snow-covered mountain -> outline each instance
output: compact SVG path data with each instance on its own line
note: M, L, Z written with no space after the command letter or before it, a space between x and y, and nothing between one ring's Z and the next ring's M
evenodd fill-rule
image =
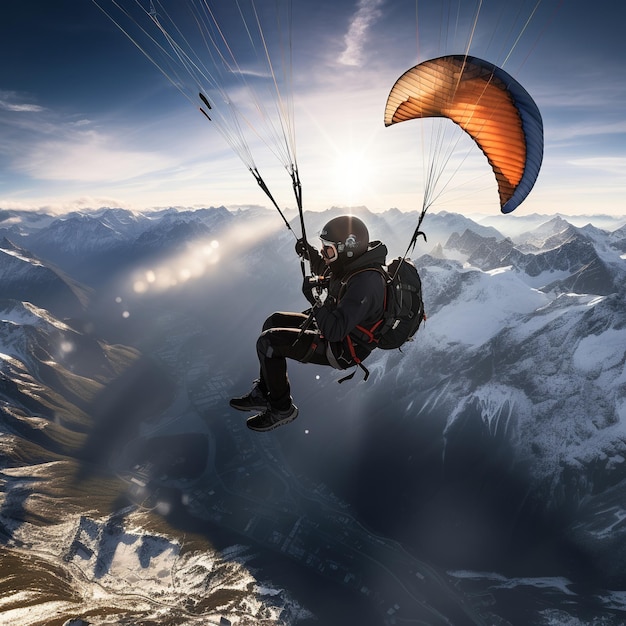
M309 615L288 593L258 578L250 563L254 556L248 547L234 545L217 549L204 539L175 534L151 510L166 513L171 504L167 494L149 494L141 480L151 463L139 465L142 446L133 446L134 456L128 459L127 443L138 434L145 407L151 406L144 393L158 397L167 381L159 380L148 367L135 368L142 362L136 349L110 345L72 327L30 302L0 299L0 553L3 575L0 585L0 621L8 626L50 623L94 624L149 623L193 624L292 623ZM157 471L179 477L187 486L206 469L207 437L195 431L192 440L175 432L168 434ZM199 469L181 459L192 447L201 454ZM131 385L131 395L111 397L112 389L122 390Z
M79 316L85 309L89 298L89 290L81 286L61 271L41 261L30 252L20 248L8 240L0 240L0 283L2 287L2 297L33 302L52 311L62 317Z
M602 243L606 238L606 233L595 241L584 231L569 225L555 234L543 239L544 227L538 235L534 234L525 241L534 241L532 253L528 251L528 244L519 247L509 239L498 241L494 238L484 238L467 229L462 235L454 233L446 245L447 250L460 252L469 264L487 271L510 265L532 279L533 285L546 291L606 294L613 293L617 288L614 281L619 272L621 261L615 250ZM616 271L606 265L616 266Z
M468 481L467 491L504 509L508 535L485 563L501 563L500 550L505 550L512 569L514 545L528 540L529 529L558 517L561 540L574 543L590 562L581 561L578 566L591 578L601 571L619 589L624 584L626 559L622 523L626 510L615 498L626 489L626 455L624 422L626 415L626 357L625 258L611 234L594 229L573 227L559 218L529 233L517 246L512 241L481 237L470 231L452 235L442 250L451 260L423 256L418 261L425 292L428 319L413 345L404 349L404 355L385 354L372 357L379 387L376 391L364 388L365 402L373 402L384 386L388 404L378 409L375 420L392 420L395 436L419 442L419 431L428 423L439 420L442 435L437 444L430 442L441 453L441 469L449 483ZM429 507L387 483L381 498L404 497L413 516L442 514L440 502ZM482 528L460 532L457 559L471 541L495 546L487 518ZM419 526L424 536L417 544L434 542L443 529ZM398 463L400 476L415 471L416 459L409 455ZM464 527L458 518L442 522L455 528ZM479 490L468 478L482 472ZM445 492L446 480L436 479ZM380 431L375 445L381 446Z
M29 212L11 212L11 217L0 221L0 233L14 244L22 247L54 264L92 286L132 264L181 251L197 241L219 238L237 229L244 232L244 240L270 234L281 241L289 240L290 235L282 226L274 211L252 207L230 211L223 207L192 210L168 209L137 214L123 209L104 208L93 212L44 217L40 213L35 221ZM365 219L375 237L385 242L392 256L403 255L418 218L419 212L407 213L392 209L381 214L373 213L363 207L352 210ZM470 228L480 236L501 239L502 235L494 228L480 225L461 215L443 212L431 214L424 227L429 249L445 243L451 232L462 232ZM345 211L338 207L319 213L307 212L305 216L310 240L315 242L324 223ZM286 213L294 233L300 233L299 219L293 210ZM231 243L233 247L241 233Z
M626 385L625 232L617 220L613 231L556 217L528 216L507 231L496 230L499 220L474 221L448 212L427 216L414 258L422 276L428 318L415 340L400 351L375 352L367 361L371 379L337 385L338 373L313 366L290 366L290 377L300 416L294 424L264 438L246 432L241 416L228 410L226 399L257 375L254 343L264 317L274 310L304 309L293 236L272 212L256 208L228 211L222 207L193 212L172 209L137 215L116 208L58 217L1 212L0 301L3 491L0 513L3 558L21 562L30 548L33 567L22 588L3 587L3 618L22 619L27 605L41 608L48 592L69 619L69 601L107 612L136 608L140 624L165 614L173 625L191 619L270 620L274 623L346 623L346 614L362 624L392 624L407 620L459 624L621 624L626 613L620 590L626 581L623 496L626 489ZM419 214L392 210L375 215L362 208L358 212L394 255L403 254ZM186 549L183 533L201 528L219 547ZM306 215L311 242L324 223L342 210ZM28 596L24 590L42 571L51 591ZM228 551L233 544L245 544L241 559ZM160 600L149 602L144 589L153 590ZM297 216L287 213L298 233ZM88 279L90 290L74 281Z

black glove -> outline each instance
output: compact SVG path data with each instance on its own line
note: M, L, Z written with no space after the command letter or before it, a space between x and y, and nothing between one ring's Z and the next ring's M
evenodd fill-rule
M295 246L295 250L296 254L300 257L309 259L313 258L317 251L314 246L305 241L305 240L301 238L297 240Z
M303 281L302 288L302 292L305 297L309 303L313 306L319 305L320 301L317 291L319 284L317 277L306 276Z

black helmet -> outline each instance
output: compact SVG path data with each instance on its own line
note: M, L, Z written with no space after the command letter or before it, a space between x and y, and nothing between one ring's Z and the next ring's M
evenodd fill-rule
M366 252L369 244L369 234L366 225L358 217L347 215L335 218L329 221L322 229L319 236L324 246L322 253L325 258L331 262L339 261L345 263L357 258Z

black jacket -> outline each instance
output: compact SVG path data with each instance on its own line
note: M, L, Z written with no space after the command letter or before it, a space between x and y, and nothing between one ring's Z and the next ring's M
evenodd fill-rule
M342 367L348 367L355 364L347 340L350 335L358 360L363 360L375 346L364 344L358 334L352 334L358 325L368 329L383 317L386 281L380 272L363 270L379 268L386 263L387 247L379 241L369 243L368 251L339 270L329 271L319 254L311 259L311 267L313 271L329 277L328 296L323 306L316 310L315 317L319 329L325 339L331 343L333 353Z

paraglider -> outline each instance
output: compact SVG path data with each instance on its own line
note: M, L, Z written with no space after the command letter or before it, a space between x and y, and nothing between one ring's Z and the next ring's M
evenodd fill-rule
M256 180L294 236L303 274L303 292L312 307L303 313L275 313L266 320L256 346L261 372L248 394L230 399L234 410L258 412L246 421L250 429L264 432L295 420L299 412L291 397L286 359L327 365L340 370L360 366L368 374L362 362L375 348L394 349L411 339L425 317L419 275L406 256L420 234L423 218L435 199L442 172L434 164L439 146L431 154L421 213L406 253L386 267L387 248L379 241L370 241L368 229L358 218L347 214L327 223L320 235L322 245L320 253L307 242L301 186L296 156L291 89L291 34L283 41L278 33L272 42L255 0L213 4L207 0L187 0L187 15L177 5L168 12L165 0L150 0L148 8L139 1L93 0L184 95L199 108L204 117L219 131ZM543 128L541 114L529 93L502 68L471 55L467 54L442 56L422 62L403 73L390 90L384 114L384 126L417 119L442 118L462 129L485 154L496 180L502 213L510 213L523 202L535 184L543 158ZM248 138L249 131L261 139L289 173L299 213L301 236L296 235L257 167ZM291 2L276 2L275 9L283 13L277 24L291 24ZM288 65L283 73L277 72L271 47ZM244 31L240 39L229 36L225 27L238 24ZM233 41L247 44L244 54L235 54ZM304 267L306 262L318 277L308 276ZM234 93L247 94L237 103L230 95ZM234 12L221 22L218 12ZM183 23L190 28L190 34L184 32ZM446 152L444 166L451 157Z
M306 277L303 284L303 292L312 308L302 313L275 312L265 322L256 345L260 369L260 375L246 395L231 399L230 407L242 411L258 411L246 421L248 428L260 432L268 431L293 421L298 416L298 409L292 400L287 370L287 359L327 366L342 370L361 364L374 348L376 343L369 344L359 333L359 328L368 329L375 326L382 317L385 306L385 281L380 272L386 261L387 247L379 241L371 241L366 225L358 217L345 215L330 220L323 228L320 234L322 245L320 252L302 240L296 244L296 253L309 258L313 269L319 276L318 282ZM320 285L327 289L328 295L322 303L317 289Z
M329 221L320 231L321 247L320 252L302 240L297 241L296 252L301 256L308 255L312 269L318 276L304 278L302 291L312 308L302 313L275 312L265 321L256 345L260 369L259 377L247 394L231 399L230 407L242 411L258 411L246 421L249 428L261 432L269 431L295 420L299 410L292 400L287 372L287 359L328 366L340 371L354 368L353 372L337 382L350 381L359 366L368 379L369 373L363 362L377 348L388 350L397 349L412 338L425 318L419 273L408 259L398 258L386 266L387 248L381 241L371 240L367 226L357 216L343 215ZM321 298L321 289L326 290L325 299Z
M497 180L502 213L508 213L514 210L529 194L537 178L543 157L543 128L541 115L535 102L524 88L502 69L489 62L468 55L451 55L428 60L408 70L397 80L388 97L384 117L385 126L413 119L432 117L445 117L457 124L472 137L488 159Z

